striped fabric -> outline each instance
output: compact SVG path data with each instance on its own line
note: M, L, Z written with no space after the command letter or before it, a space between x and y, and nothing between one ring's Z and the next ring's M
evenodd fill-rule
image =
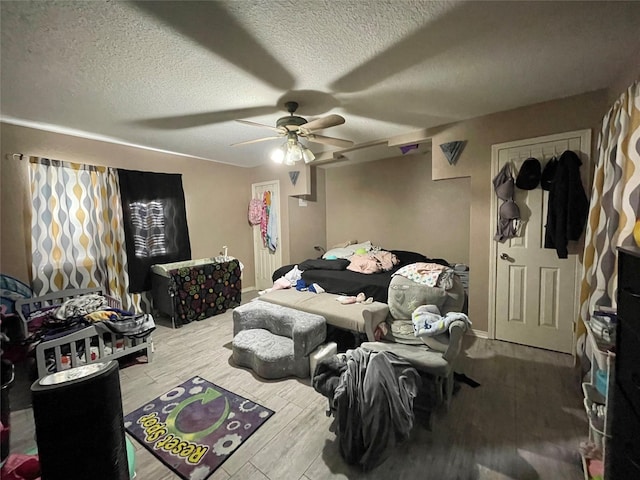
M640 82L635 82L615 103L604 118L598 142L598 159L595 171L586 232L580 300L581 304L580 319L586 321L596 305L616 306L617 270L617 254L616 247L635 245L633 234L634 224L640 216ZM584 325L579 322L578 337L584 332Z
M103 286L108 294L120 299L124 308L138 312L151 312L151 292L140 294L128 294L127 261L117 169L77 164L36 157L30 157L30 173L32 204L32 288L35 296L65 289Z

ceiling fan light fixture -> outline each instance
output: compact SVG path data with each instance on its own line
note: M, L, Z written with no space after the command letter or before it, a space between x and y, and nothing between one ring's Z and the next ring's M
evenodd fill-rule
M285 156L285 152L284 150L285 146L282 146L277 148L272 151L270 156L271 160L278 164L282 164L284 162Z
M315 160L315 156L311 150L303 146L302 151L302 156L305 163L305 164L309 164Z
M307 165L315 160L315 155L311 150L299 141L301 137L309 142L325 144L341 148L347 148L353 145L353 141L318 134L314 132L331 127L344 124L346 120L338 114L332 114L309 121L305 118L294 115L299 105L294 101L289 101L284 104L290 115L277 119L275 127L268 125L240 119L235 121L248 125L266 128L276 132L277 136L264 137L232 144L232 146L237 146L251 144L268 140L286 137L285 143L271 152L270 157L275 163L291 166L302 159Z
M298 144L294 145L289 145L285 157L285 165L292 165L301 160L302 160L302 150Z

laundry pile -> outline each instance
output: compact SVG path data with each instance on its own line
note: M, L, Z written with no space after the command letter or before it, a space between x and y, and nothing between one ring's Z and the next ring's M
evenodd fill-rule
M46 306L32 312L28 319L29 333L28 342L34 344L40 341L53 339L91 325L120 335L137 338L145 337L155 330L155 324L151 314L138 314L109 306L106 296L95 294L87 294L68 299L60 305Z
M365 472L385 462L394 446L408 439L415 420L413 405L422 381L416 369L407 362L391 352L374 352L360 348L356 348L320 361L317 365L313 379L313 388L328 399L329 405L328 414L334 415L336 422L336 433L339 443L340 453L347 463L359 465Z

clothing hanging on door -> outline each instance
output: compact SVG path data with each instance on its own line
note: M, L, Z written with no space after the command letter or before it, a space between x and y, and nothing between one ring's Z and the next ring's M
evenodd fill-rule
M252 198L249 203L248 210L248 221L251 226L259 225L261 223L262 215L262 199L256 198Z
M580 170L581 160L575 152L568 150L559 157L549 194L549 197L544 248L556 248L558 258L568 258L568 241L578 241L585 226L588 213L589 203L581 181Z
M271 192L266 190L263 194L262 203L262 213L260 221L260 229L263 246L267 247L267 229L269 217L271 201Z
M266 246L271 252L275 252L277 247L278 238L277 233L277 219L276 210L269 212L269 219L267 225Z
M509 239L517 236L520 214L519 208L513 199L515 191L514 180L511 170L511 165L507 161L493 180L494 189L497 197L504 201L498 210L499 218L497 224L497 230L493 240L504 242Z

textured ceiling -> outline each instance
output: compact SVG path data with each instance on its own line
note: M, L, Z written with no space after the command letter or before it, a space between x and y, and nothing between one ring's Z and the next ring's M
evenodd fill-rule
M382 140L432 126L607 87L637 59L632 55L640 50L640 2L436 2L405 0L330 0L181 2L0 1L1 114L4 121L153 148L243 166L254 166L267 162L269 150L281 143L276 140L235 147L231 144L274 134L270 130L236 123L235 118L271 125L286 112L283 105L288 99L300 102L298 114L310 120L333 112L346 117L346 124L323 130L321 134L353 140L357 145ZM313 152L337 150L311 142Z

